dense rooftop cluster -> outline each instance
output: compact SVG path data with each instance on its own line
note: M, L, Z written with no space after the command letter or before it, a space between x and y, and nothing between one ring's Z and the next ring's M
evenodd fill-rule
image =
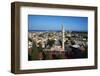
M29 32L28 45L29 45L28 47L29 51L28 49L29 55L29 60L40 60L55 59L67 59L82 58L87 58L88 54L88 41L87 34L88 36L87 32L65 32L64 35L64 51L62 48L62 32Z

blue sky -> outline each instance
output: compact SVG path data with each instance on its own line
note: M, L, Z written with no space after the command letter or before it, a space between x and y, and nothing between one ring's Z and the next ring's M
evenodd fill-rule
M67 16L57 16L43 15L28 15L28 30L61 30L61 26L63 25L66 31L67 30L70 31L68 30L73 31L88 31L88 17L81 17Z

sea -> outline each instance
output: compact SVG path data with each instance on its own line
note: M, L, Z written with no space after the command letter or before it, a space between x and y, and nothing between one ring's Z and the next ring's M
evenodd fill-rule
M61 32L61 30L28 30L28 32ZM71 31L65 30L65 32L69 32L80 33L87 33L89 31Z
M28 32L61 32L61 30L28 30Z

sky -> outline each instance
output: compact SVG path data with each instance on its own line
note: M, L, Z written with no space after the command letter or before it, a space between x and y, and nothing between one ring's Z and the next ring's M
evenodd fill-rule
M68 16L57 16L43 15L28 15L28 30L61 30L62 25L63 25L66 31L88 31L88 17L82 17Z

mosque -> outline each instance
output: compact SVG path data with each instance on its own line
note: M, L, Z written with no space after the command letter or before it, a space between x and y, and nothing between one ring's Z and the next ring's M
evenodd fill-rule
M64 45L65 39L65 35L64 37L65 33L65 30L63 25L62 26L61 32L62 34L61 38L62 36L61 40L61 44L62 44L61 46L59 42L56 38L54 46L52 47L51 47L50 51L65 51L65 43Z

